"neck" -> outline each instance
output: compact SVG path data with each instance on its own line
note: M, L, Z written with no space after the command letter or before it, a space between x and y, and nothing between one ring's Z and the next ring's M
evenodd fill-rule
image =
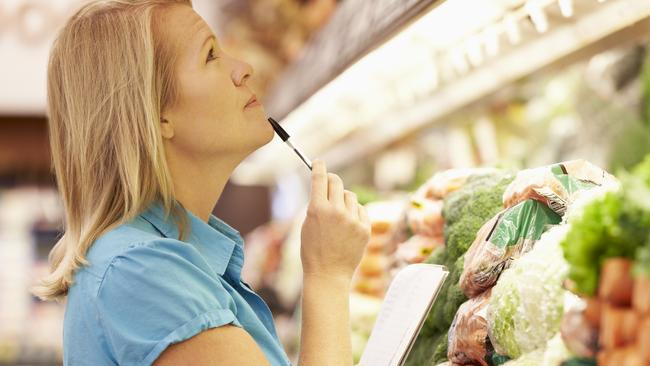
M177 154L169 154L167 160L174 184L175 199L181 203L186 209L202 220L207 222L215 206L218 201L229 178L232 172L241 161L241 158L233 157L228 157L213 161L203 162Z

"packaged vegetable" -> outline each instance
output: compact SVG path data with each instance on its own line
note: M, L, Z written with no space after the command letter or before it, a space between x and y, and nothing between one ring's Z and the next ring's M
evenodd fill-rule
M437 173L426 182L422 186L418 191L417 194L423 197L436 200L437 199L443 199L453 192L461 188L466 182L470 176L490 174L497 172L495 169L483 168L481 169L453 169L444 171Z
M444 225L442 211L444 204L444 198L464 185L470 176L480 174L494 173L495 169L453 169L437 173L420 187L410 198L410 204L406 214L410 230L415 234L436 237L443 235Z
M565 346L559 333L550 339L544 347L525 354L518 358L502 364L505 366L527 366L531 365L540 366L558 366L571 357L569 350Z
M483 173L470 176L462 187L448 195L444 200L443 216L445 221L445 246L437 248L425 262L445 265L450 272L424 324L406 361L407 366L431 365L447 360L447 354L448 330L458 309L467 299L458 284L464 261L463 256L475 237L476 233L485 222L502 210L502 196L505 189L514 177L512 173L493 170L489 173Z
M615 184L616 179L600 168L584 160L575 160L543 167L520 171L513 182L505 191L503 201L506 208L514 206L528 199L535 199L545 204L559 215L564 216L567 208L574 199L577 192L599 186L611 184Z
M370 253L366 252L362 257L360 262L358 266L358 270L360 274L366 277L375 277L380 276L385 273L387 266L388 260L383 254L379 253Z
M486 311L490 295L489 290L479 296L469 300L461 305L455 316L449 331L448 338L448 358L453 364L468 365L466 364L487 366L488 349L490 349L488 334L487 330Z
M460 285L466 295L472 298L495 285L502 271L509 267L511 261L530 251L545 231L561 222L561 217L539 201L528 200L502 212L483 226L465 256L464 269L460 281Z
M498 353L514 358L543 347L560 329L566 292L562 285L568 271L568 266L563 257L559 242L566 232L566 227L558 226L543 235L535 247L528 253L513 262L510 268L503 272L500 279L493 288L487 311L488 331L493 346Z
M386 284L387 280L382 277L367 277L357 276L353 281L352 285L352 289L359 294L363 294L380 298L383 296L386 289Z
M442 216L443 202L442 200L433 200L415 196L410 199L410 205L406 213L409 227L414 234L419 235L435 237L443 235L444 225L444 220Z
M395 258L405 264L421 263L431 254L433 250L444 245L444 238L440 237L431 237L420 235L415 235L405 242L398 245L395 255Z
M542 349L538 349L523 355L516 359L507 362L502 366L539 366L543 363L544 352Z
M571 352L567 348L563 341L561 334L557 333L554 337L549 340L544 351L543 361L540 366L558 366L563 362L571 357Z
M589 323L585 315L585 310L579 309L574 309L564 314L561 325L561 335L567 348L574 354L581 357L591 358L595 357L598 349L598 329Z

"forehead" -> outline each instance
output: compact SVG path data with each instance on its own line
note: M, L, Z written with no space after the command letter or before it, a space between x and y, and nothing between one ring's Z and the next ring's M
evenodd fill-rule
M175 45L176 49L180 51L185 51L190 48L196 48L200 46L204 39L212 33L211 29L203 19L188 5L173 5L163 10L160 27L166 39Z

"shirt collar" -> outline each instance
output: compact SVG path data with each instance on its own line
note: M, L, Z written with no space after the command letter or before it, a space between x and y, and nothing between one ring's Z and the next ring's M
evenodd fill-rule
M243 263L243 240L239 232L215 216L211 214L207 223L200 219L191 212L186 210L188 219L189 232L185 240L195 246L208 260L210 265L218 275L223 276L228 269L229 274L239 280ZM178 239L179 233L178 228L172 216L165 216L165 211L161 201L154 201L140 216L151 224L162 234L167 238Z

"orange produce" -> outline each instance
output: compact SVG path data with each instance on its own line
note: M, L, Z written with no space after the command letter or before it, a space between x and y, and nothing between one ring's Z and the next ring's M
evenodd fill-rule
M382 254L374 253L370 253L366 252L362 258L359 265L359 272L364 276L370 277L382 275L386 270L386 264L387 260Z
M636 339L638 323L639 319L634 310L625 308L618 308L607 304L604 305L601 319L600 338L600 342L601 346L608 350L616 348L634 343Z
M584 316L586 320L589 325L595 328L600 328L600 323L602 311L602 303L599 299L593 298L586 298L587 306L584 312Z
M647 317L640 323L637 336L637 344L640 354L647 364L650 364L650 317Z
M619 306L630 306L632 302L632 295L634 284L631 274L632 261L622 258L612 258L605 261L602 267L599 290L599 298L609 303Z
M642 276L635 279L634 282L633 298L632 300L634 309L640 314L645 315L645 316L650 315L650 278Z
M639 352L635 345L611 350L601 351L597 357L597 362L598 366L646 366L639 354Z

